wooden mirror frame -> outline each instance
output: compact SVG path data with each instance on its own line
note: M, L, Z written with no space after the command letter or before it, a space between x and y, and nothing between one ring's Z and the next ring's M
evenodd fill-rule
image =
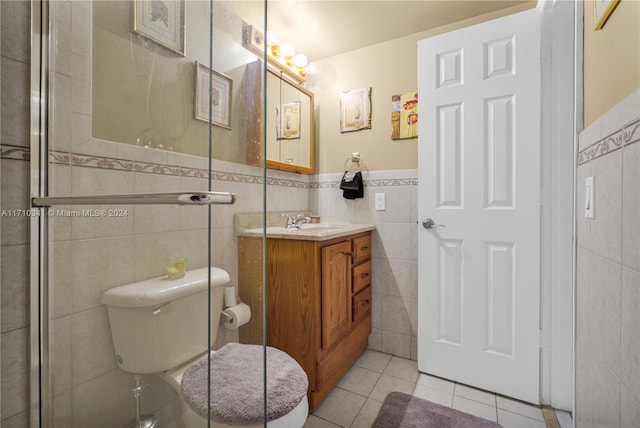
M305 126L304 131L309 133L309 167L270 159L266 159L266 164L267 168L292 172L307 174L313 174L315 170L315 132L314 109L314 94L310 91L277 72L267 68L268 73L269 73L279 80L281 85L284 84L290 85L297 90L309 97L309 122L308 131ZM264 144L267 144L266 137L264 135Z

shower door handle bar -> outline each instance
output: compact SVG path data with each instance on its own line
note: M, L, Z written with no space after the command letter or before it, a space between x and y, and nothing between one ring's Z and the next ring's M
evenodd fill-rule
M110 195L90 196L86 196L36 197L32 198L32 206L37 207L48 207L56 205L138 205L142 204L147 205L201 205L234 204L237 196L233 193L227 192L199 191L197 192L155 193L145 194Z

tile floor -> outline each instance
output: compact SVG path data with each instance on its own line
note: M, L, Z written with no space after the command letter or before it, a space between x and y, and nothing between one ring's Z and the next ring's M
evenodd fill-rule
M546 424L541 409L535 406L418 372L417 362L370 350L367 350L354 365L322 403L308 418L304 428L370 428L388 392L397 391L411 394L418 397L500 423L505 428L545 428ZM567 412L555 411L561 428L572 428L571 415Z

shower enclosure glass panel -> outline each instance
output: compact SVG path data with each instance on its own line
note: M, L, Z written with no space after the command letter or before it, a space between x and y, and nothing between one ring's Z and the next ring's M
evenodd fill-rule
M182 427L180 392L166 375L129 373L119 367L107 306L103 302L104 293L112 288L156 278L166 282L181 280L166 277L182 267L184 257L187 271L217 267L229 273L228 286L239 287L233 218L236 211L263 210L263 205L243 201L245 183L235 167L246 162L249 141L243 123L247 111L262 105L263 92L252 98L246 96L254 84L244 68L256 58L242 49L242 5L256 2L181 0L34 0L32 4L34 29L33 86L32 195L41 215L32 219L32 397L31 426L70 428L134 426L138 412L147 426ZM238 330L227 329L207 296L196 303L205 315L192 330L194 338L214 350L239 339ZM150 311L170 311L172 307L159 303ZM216 390L216 379L209 379L211 389Z

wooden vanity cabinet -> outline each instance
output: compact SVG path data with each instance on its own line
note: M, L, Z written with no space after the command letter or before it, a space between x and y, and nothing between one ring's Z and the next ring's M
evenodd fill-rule
M267 238L267 345L283 350L295 358L305 371L309 379L309 400L310 412L315 409L367 347L371 326L371 231L322 241ZM262 343L261 278L255 271L262 263L255 263L262 257L262 240L258 238L238 237L240 298L251 306L252 312L251 322L240 328L240 343Z

